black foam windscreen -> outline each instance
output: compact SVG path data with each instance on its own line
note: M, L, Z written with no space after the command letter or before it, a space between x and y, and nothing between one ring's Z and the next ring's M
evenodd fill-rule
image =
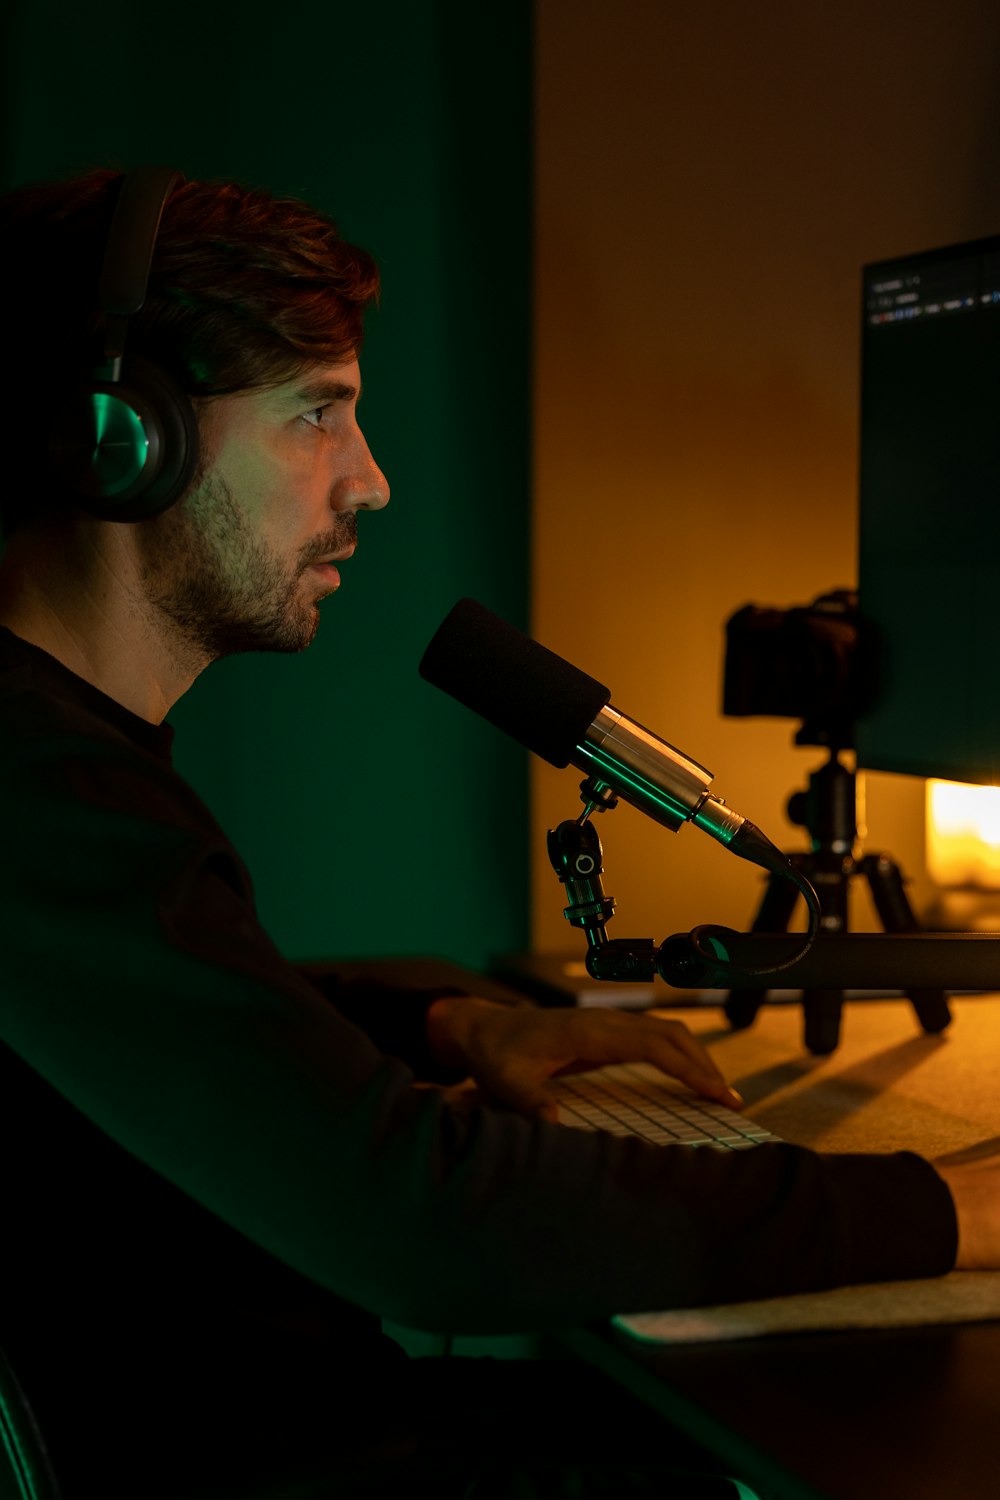
M574 749L611 696L608 688L529 637L474 600L465 598L453 607L430 642L418 668L421 676L556 767L567 767Z

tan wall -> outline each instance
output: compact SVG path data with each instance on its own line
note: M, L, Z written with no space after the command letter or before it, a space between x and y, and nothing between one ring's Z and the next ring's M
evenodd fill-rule
M977 0L932 4L911 0L722 0L710 6L652 0L538 0L537 362L533 630L538 638L612 686L612 702L716 772L715 790L786 848L803 847L783 805L823 756L792 746L792 721L724 719L719 712L723 622L743 602L789 605L855 579L859 269L868 260L1000 231L1000 9ZM757 873L690 827L673 836L625 806L602 822L609 890L620 902L613 935L661 937L704 920L745 926L760 895ZM536 763L533 769L533 942L544 950L575 947L544 852L544 827L577 813L577 776ZM868 849L891 849L911 877L916 905L931 893L923 871L923 782L872 774L867 779ZM851 920L859 928L877 925L865 900Z

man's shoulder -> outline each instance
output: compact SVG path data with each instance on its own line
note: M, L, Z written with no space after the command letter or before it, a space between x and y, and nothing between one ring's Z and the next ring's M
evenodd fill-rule
M172 730L146 723L75 674L49 654L0 625L0 755L7 759L33 757L72 743L79 750L89 743L94 753L147 756L169 763Z
M54 669L16 648L12 650L0 643L0 810L9 849L18 853L5 870L6 878L24 878L29 870L48 881L44 867L57 851L61 866L90 890L123 891L133 880L138 887L158 887L211 870L242 899L252 891L249 875L235 848L199 795L156 748L155 726L144 725L153 735L131 734L133 716L81 681L79 687L57 662Z
M0 804L7 822L40 819L47 824L89 810L122 815L154 826L184 828L216 843L228 842L203 800L173 768L170 758L171 730L146 723L64 668L61 663L0 627Z

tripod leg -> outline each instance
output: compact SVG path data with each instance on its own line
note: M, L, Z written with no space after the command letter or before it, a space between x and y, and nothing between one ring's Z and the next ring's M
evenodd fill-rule
M835 1051L839 1043L840 1025L844 991L831 989L815 989L803 991L804 1038L807 1049L815 1055L827 1055Z
M820 903L823 929L831 933L846 933L848 929L848 895L849 881L857 866L851 855L831 848L816 852L811 860L812 876ZM839 1043L844 994L842 989L816 988L803 990L804 1041L808 1050L815 1055L828 1055L836 1049Z
M750 930L754 932L785 932L799 894L789 880L770 874L768 878L764 894ZM761 1005L766 1002L767 990L734 990L729 992L724 1003L725 1013L733 1029L745 1029L752 1024Z
M761 1005L765 1003L767 998L767 990L730 990L724 1002L724 1011L732 1030L747 1029L754 1021Z
M867 855L860 863L868 880L876 910L886 932L914 932L920 929L904 888L901 872L895 862L885 855ZM946 992L940 989L911 989L908 995L924 1032L939 1033L950 1024L951 1015Z

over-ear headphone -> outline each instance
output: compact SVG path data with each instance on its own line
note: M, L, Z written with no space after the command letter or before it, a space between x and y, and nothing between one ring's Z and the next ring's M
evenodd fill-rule
M190 398L167 372L151 361L124 355L129 321L142 307L146 297L152 257L164 206L183 175L168 167L144 166L128 172L122 180L107 241L98 290L98 309L104 316L103 362L61 402L49 435L49 456L54 470L79 507L102 519L132 522L162 513L180 497L195 471L198 454L198 425Z

